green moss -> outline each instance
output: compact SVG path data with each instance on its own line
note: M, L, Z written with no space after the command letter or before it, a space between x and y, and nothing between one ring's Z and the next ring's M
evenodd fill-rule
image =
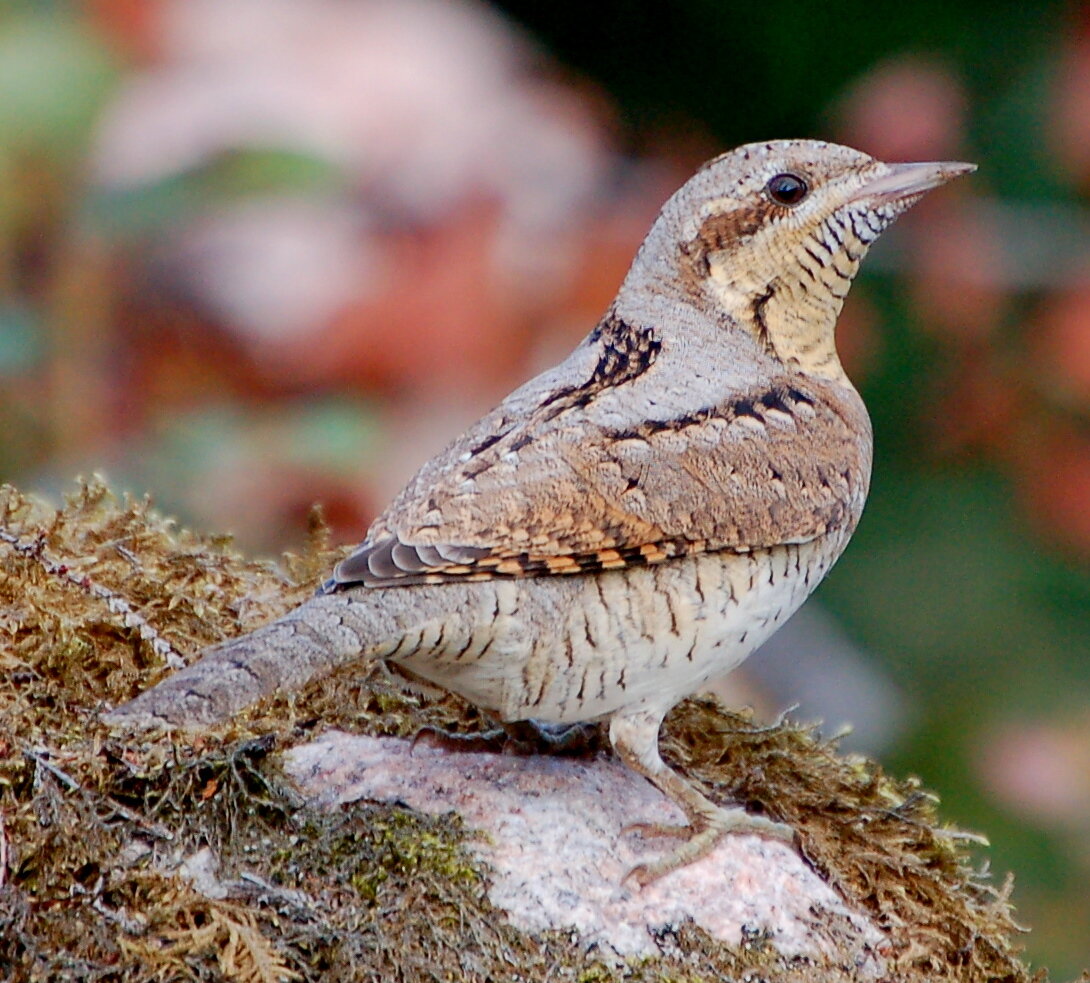
M456 819L435 821L403 809L377 810L373 807L364 811L367 829L366 843L352 842L358 862L351 879L352 885L365 901L376 902L381 887L392 878L434 877L453 884L476 884L481 879L471 860L460 846L460 839L451 829L452 822L457 827Z

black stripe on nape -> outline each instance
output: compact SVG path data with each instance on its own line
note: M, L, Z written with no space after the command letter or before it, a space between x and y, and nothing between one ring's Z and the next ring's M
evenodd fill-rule
M552 417L568 408L585 406L602 393L637 379L653 365L661 349L661 343L652 329L638 328L630 324L614 313L610 313L600 322L589 339L600 346L599 360L588 379L580 384L559 389L542 403L542 408L550 407Z

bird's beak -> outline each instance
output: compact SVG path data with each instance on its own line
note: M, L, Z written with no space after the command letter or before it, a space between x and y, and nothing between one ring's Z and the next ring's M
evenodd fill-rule
M861 187L852 197L853 202L864 200L874 205L893 203L916 197L957 177L976 170L976 164L957 162L926 162L922 163L899 163L886 165L887 170Z

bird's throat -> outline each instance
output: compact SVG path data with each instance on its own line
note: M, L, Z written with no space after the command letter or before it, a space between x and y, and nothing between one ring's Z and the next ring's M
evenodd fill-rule
M753 335L759 344L791 370L838 382L847 381L836 350L835 327L851 279L838 277L834 283L782 274L765 284L741 283L725 269L718 269L713 261L708 282L709 292L733 322Z

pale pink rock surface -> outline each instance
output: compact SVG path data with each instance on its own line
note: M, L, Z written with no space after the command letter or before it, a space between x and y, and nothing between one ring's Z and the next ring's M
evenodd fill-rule
M690 919L720 940L738 945L744 928L770 931L772 943L784 956L832 954L834 948L854 950L856 967L879 974L882 962L875 952L885 937L864 916L852 911L789 846L751 836L729 836L708 856L642 889L620 883L630 868L675 846L677 841L620 833L632 822L683 823L682 813L647 782L611 758L580 759L451 751L420 742L410 754L410 743L394 738L376 738L331 731L320 739L286 752L285 769L315 805L332 805L362 800L399 802L429 815L457 811L468 827L486 834L469 845L493 870L490 902L507 912L513 924L526 931L575 928L584 944L610 948L622 955L655 954L654 930Z

